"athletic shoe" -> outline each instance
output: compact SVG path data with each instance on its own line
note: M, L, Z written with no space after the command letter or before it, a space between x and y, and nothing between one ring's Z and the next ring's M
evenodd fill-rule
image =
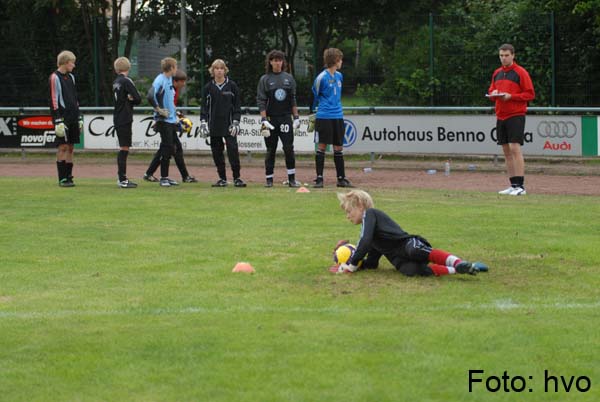
M128 180L129 179L124 179L126 180L118 181L118 186L121 188L136 188L137 186L137 184Z
M458 264L455 267L456 272L461 274L465 274L476 275L478 271L479 272L475 265L467 261L463 261Z
M301 184L295 180L291 180L288 182L288 186L292 188L297 188L301 187Z
M155 177L155 176L145 173L143 177L143 180L150 182L157 182L160 180Z
M264 187L269 188L273 187L273 179L267 179Z
M313 188L323 188L324 186L324 181L322 177L319 177L314 180Z
M218 181L213 184L212 183L212 187L227 187L228 183L227 181L223 179L219 179Z
M499 191L498 194L505 195L509 195L515 188L511 186L504 190Z
M73 182L66 178L64 178L60 180L58 184L61 187L74 187L75 185Z
M337 187L353 188L354 187L348 179L344 178L338 178L337 183Z
M489 269L487 265L481 262L475 262L472 264L474 268L476 268L478 272L488 272L489 270Z
M183 179L184 184L185 183L197 183L198 181L195 177L191 176L188 176Z
M245 187L247 186L245 182L241 179L240 178L236 178L235 180L234 178L234 186L237 187L242 188L240 187Z
M172 179L168 178L166 179L170 182L168 183L172 186L176 186L180 184L176 181Z
M509 194L509 195L514 196L520 196L525 195L527 194L524 188L522 187L515 187Z
M170 187L171 185L170 180L167 178L161 178L159 182L159 185L162 187Z

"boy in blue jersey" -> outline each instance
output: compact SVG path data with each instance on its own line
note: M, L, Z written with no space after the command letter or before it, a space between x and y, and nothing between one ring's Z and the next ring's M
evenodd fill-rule
M337 180L337 187L354 187L345 176L345 170L343 154L343 142L345 130L341 100L343 76L338 70L342 67L343 54L338 48L329 48L324 51L324 63L326 68L316 77L312 89L314 99L311 109L311 113L318 106L316 117L314 140L318 145L315 158L316 168L316 177L313 188L323 188L324 184L323 176L326 146L332 143L334 151L334 158Z
M157 130L160 134L161 138L160 153L161 151L161 177L159 182L161 187L167 187L179 184L168 177L169 171L170 158L174 155L175 148L174 146L178 119L176 113L174 98L175 92L172 78L177 70L177 61L172 58L168 57L161 60L161 67L162 73L157 76L149 90L147 95L147 99L154 109L154 118Z

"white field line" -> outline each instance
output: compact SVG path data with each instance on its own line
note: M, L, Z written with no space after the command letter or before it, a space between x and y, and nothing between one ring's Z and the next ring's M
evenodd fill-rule
M520 303L507 299L494 301L490 303L472 303L456 305L445 305L425 307L406 306L401 308L387 307L360 307L354 308L345 306L313 307L236 306L228 307L211 307L193 306L177 308L137 308L85 310L18 311L0 311L0 318L35 319L46 319L66 317L103 316L143 316L186 315L219 314L244 313L286 314L293 313L332 314L365 313L390 313L415 312L432 313L450 311L511 311L534 310L552 311L569 310L600 310L600 302L581 303L571 302Z

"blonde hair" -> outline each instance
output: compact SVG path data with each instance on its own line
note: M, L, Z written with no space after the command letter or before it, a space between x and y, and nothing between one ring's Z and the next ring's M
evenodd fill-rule
M336 48L327 48L324 52L323 57L325 66L328 68L336 65L339 60L343 59L343 55L342 51Z
M177 66L177 60L173 58L169 57L167 57L161 60L161 70L164 72L169 72L172 68Z
M59 66L64 65L71 61L75 62L76 61L76 57L73 52L66 50L64 50L59 53L57 57L57 67L61 67Z
M348 211L360 208L364 210L374 207L374 203L370 195L366 192L362 190L352 190L346 193L337 193L337 196L340 203L340 206L343 210Z
M131 64L128 58L124 57L118 57L114 62L114 69L116 73L119 73L129 71L131 67Z
M220 59L215 59L211 65L208 69L209 73L210 73L211 77L214 77L214 73L213 71L215 67L223 67L225 71L225 75L227 75L229 71L229 70L224 60Z

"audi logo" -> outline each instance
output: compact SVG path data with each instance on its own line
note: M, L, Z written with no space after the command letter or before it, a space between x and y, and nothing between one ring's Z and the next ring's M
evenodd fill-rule
M537 132L540 137L547 138L572 138L576 135L577 131L577 127L575 123L571 121L541 121L537 127Z

